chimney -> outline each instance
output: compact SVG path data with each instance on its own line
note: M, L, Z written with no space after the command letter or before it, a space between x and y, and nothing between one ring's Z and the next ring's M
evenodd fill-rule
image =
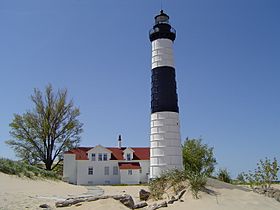
M122 144L121 134L120 136L119 134L118 141L118 148L121 148Z

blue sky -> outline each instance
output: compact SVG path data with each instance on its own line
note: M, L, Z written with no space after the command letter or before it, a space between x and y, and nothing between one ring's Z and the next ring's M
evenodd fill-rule
M80 121L84 123L81 146L92 146L99 144L106 146L116 146L118 134L122 134L125 146L149 146L150 118L150 88L151 48L147 33L153 24L153 18L160 11L160 0L145 1L141 0L51 0L47 1L29 0L2 0L0 4L0 96L1 100L0 137L0 156L15 158L14 152L6 146L4 141L9 139L9 124L12 120L14 113L21 114L33 108L30 98L34 88L43 89L49 82L56 88L67 88L70 96L81 112ZM266 157L280 159L280 26L280 0L165 0L162 7L170 16L172 25L177 31L177 37L174 46L180 113L182 142L185 138L203 138L203 141L214 148L219 167L227 167L234 177L240 172L255 168L257 160Z

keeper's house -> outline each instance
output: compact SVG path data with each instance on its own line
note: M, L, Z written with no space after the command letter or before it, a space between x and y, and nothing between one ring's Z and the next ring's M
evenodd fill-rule
M121 139L119 136L118 147L104 147L100 145L93 147L81 147L75 148L64 153L63 176L64 180L70 183L81 185L113 184L136 184L148 182L150 162L150 147L144 147L140 148L132 147L121 147Z

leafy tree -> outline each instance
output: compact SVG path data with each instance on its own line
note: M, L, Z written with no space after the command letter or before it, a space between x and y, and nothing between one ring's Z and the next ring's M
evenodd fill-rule
M208 145L202 143L202 139L186 139L186 140L183 145L183 161L184 167L186 171L190 171L193 173L200 174L205 176L209 176L213 173L215 164L216 164L216 160L214 157L213 151L213 147L208 147Z
M228 183L231 183L231 179L230 174L227 169L220 169L218 173L218 180Z
M38 153L36 151L32 151L32 149L31 145L27 145L26 143L25 147L16 147L12 146L14 149L17 156L20 157L23 162L28 164L33 165L37 164L41 161L40 160Z
M30 97L35 106L32 111L28 111L21 115L15 114L12 122L10 125L11 129L10 134L14 139L6 141L14 150L17 156L31 163L35 163L39 161L44 162L46 169L51 170L57 166L62 159L62 154L66 151L78 145L80 141L80 134L82 131L83 124L77 119L80 114L79 108L74 107L73 100L67 101L67 90L59 90L55 94L51 85L48 85L45 89L45 94L43 95L41 91L37 89L34 89L34 94ZM57 160L56 164L53 163Z
M250 171L249 172L248 174L245 174L245 178L246 180L250 185L252 187L255 185L259 185L263 188L268 190L273 182L278 180L277 174L280 169L276 158L272 159L274 160L272 161L266 157L264 161L262 160L259 161L259 163L257 163L257 169L254 170L254 172Z

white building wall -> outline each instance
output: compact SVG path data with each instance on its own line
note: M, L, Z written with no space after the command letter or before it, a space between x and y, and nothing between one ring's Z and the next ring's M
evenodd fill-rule
M78 161L77 162L77 169L78 173L77 178L77 184L80 185L88 185L109 184L116 184L120 183L120 172L116 175L113 174L113 167L115 166L119 167L117 161L96 161L84 160L80 160ZM93 175L89 175L88 173L88 169L89 167L93 167ZM109 175L105 175L105 167L109 167Z
M63 180L69 183L77 184L77 165L75 157L76 157L75 154L64 154L63 167Z
M103 161L77 160L77 185L88 185L111 184L131 184L146 183L148 182L150 161L146 160L138 161L139 160L129 161L130 162L139 162L141 167L141 174L139 169L133 169L133 175L128 175L126 170L120 170L118 166L118 162L125 162L123 161L112 160L108 161ZM88 168L93 166L93 175L88 175ZM116 175L113 174L113 168L114 166L118 167L118 174ZM105 168L107 165L109 168L109 175L104 174Z
M150 161L148 160L140 160L142 161L137 161L139 162L141 167L140 180L141 183L147 183L149 179L150 169Z
M150 178L155 178L163 172L167 170L176 168L178 169L182 169L182 150L180 136L179 114L175 112L159 112L151 114L151 135L150 139L151 143L150 152Z
M129 169L121 169L120 172L120 183L123 184L139 184L140 182L140 176L139 169L133 169L132 171L132 175L129 175L128 173Z

